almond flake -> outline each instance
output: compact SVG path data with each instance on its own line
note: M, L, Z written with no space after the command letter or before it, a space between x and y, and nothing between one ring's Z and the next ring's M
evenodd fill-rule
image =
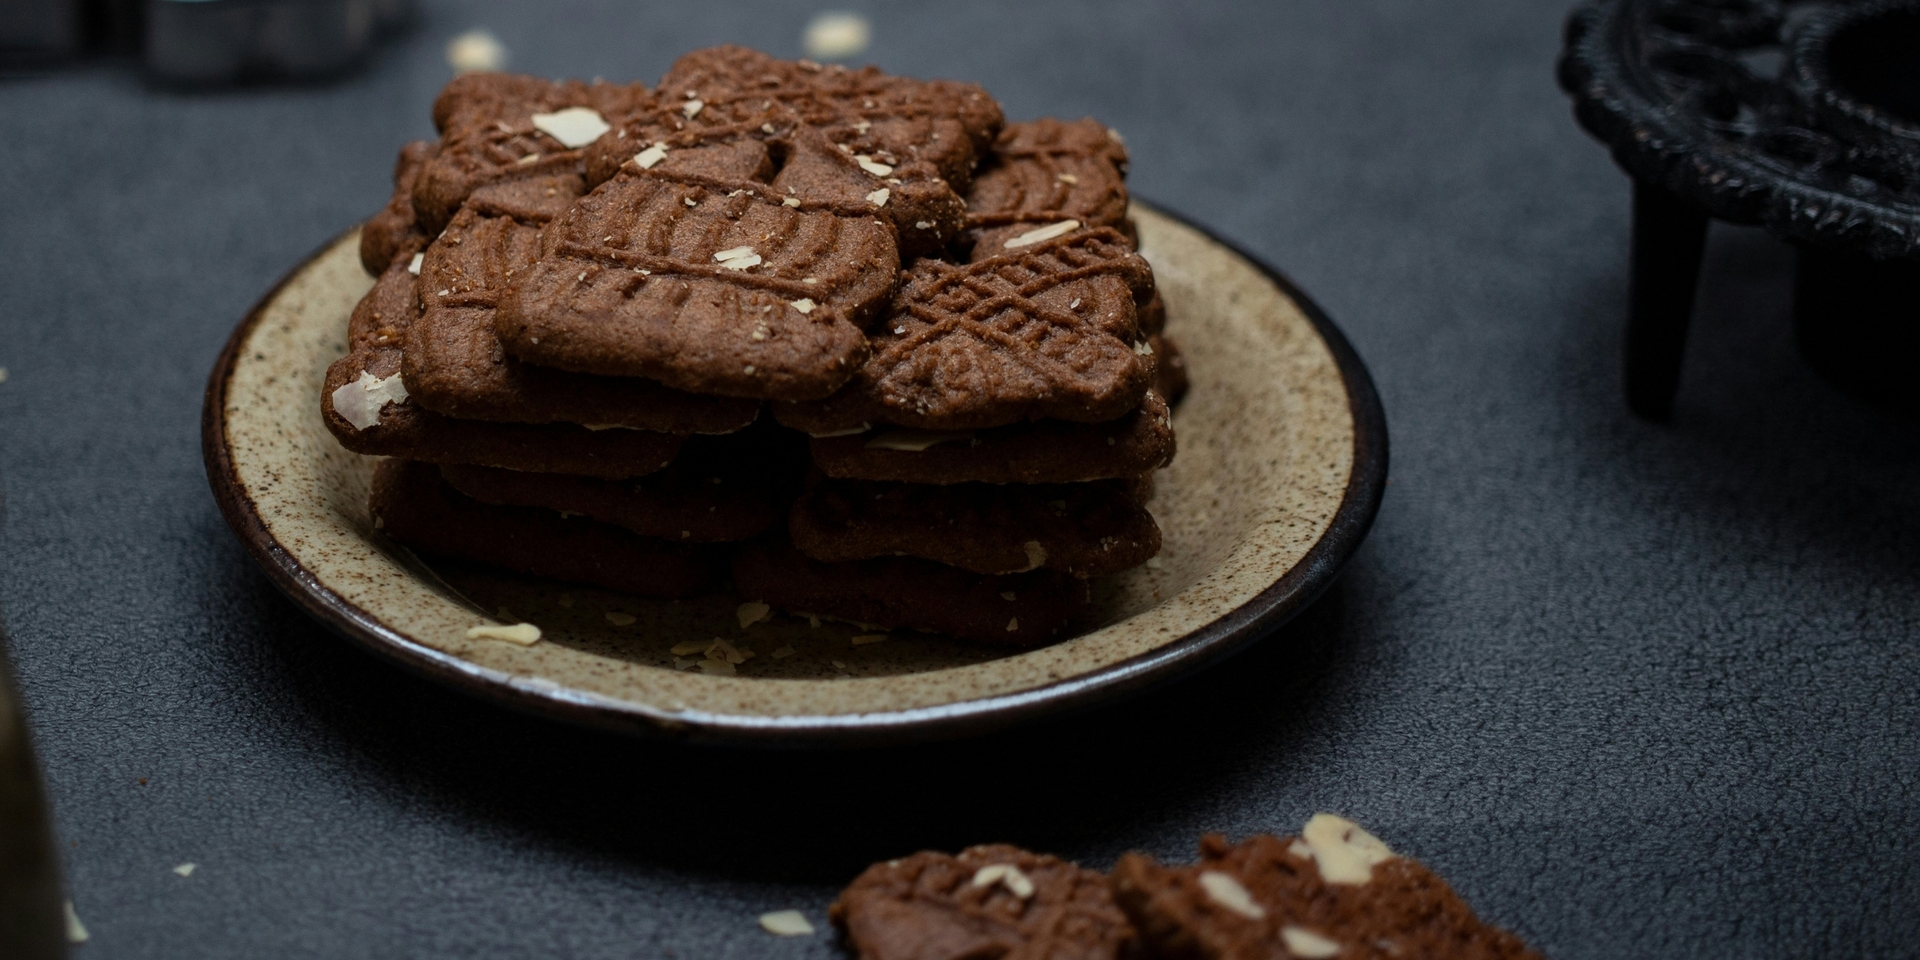
M794 655L797 651L790 645L786 645L775 649L772 653L773 659L782 659Z
M1002 592L1001 595L1004 600L1011 601L1015 601L1017 596L1015 592Z
M1198 878L1201 887L1213 902L1227 909L1250 919L1261 919L1267 914L1263 907L1254 902L1249 892L1234 876L1218 871L1203 871Z
M933 228L936 225L930 221L916 221L914 225L916 229L924 230Z
M1289 953L1303 960L1324 960L1338 955L1343 948L1340 943L1300 926L1287 924L1282 930L1282 939Z
M183 878L191 876L197 867L197 863L187 862L172 868L172 871Z
M514 162L518 165L529 165L539 161L543 155L537 152L522 157Z
M1006 628L1007 632L1015 632L1019 629L1017 617L1010 620Z
M861 169L877 177L886 177L891 175L894 170L892 166L875 161L870 155L856 155L854 159Z
M1047 559L1048 553L1042 544L1037 541L1027 541L1022 545L1029 561L1029 565L1026 570L1038 569Z
M856 435L865 433L871 429L871 424L863 421L859 426L824 433L808 434L811 438L821 439Z
M531 118L534 127L552 137L569 149L576 149L590 144L612 128L600 114L591 108L575 106L551 113L534 113Z
M974 875L971 885L976 888L989 887L997 883L1016 897L1023 900L1031 898L1035 892L1035 888L1030 878L1017 867L1011 864L999 863L980 868Z
M705 653L709 659L721 660L731 664L743 663L753 655L749 652L740 650L721 638L714 638Z
M697 201L690 197L686 197L683 201L685 205L691 208L697 206Z
M1006 241L1003 247L1007 249L1014 249L1050 240L1070 233L1080 227L1080 221L1069 219L1031 230Z
M663 144L654 144L636 154L632 159L643 170L650 169L665 158L668 148Z
M736 615L743 630L754 623L769 619L771 615L771 609L769 605L763 602L748 602L740 605L736 611Z
M866 195L866 199L877 206L885 206L890 195L890 191L885 188L881 188Z
M76 944L87 942L90 938L89 933L78 917L71 900L66 900L64 904L65 930L67 942Z
M384 378L376 378L369 372L363 370L358 380L345 384L333 391L331 398L335 412L357 430L365 430L379 423L382 411L388 404L403 402L409 397L399 372Z
M871 122L864 119L854 124L854 127L857 132L864 134L868 132L872 126Z
M1395 854L1382 842L1351 821L1332 814L1318 813L1312 817L1302 831L1301 837L1311 850L1323 879L1330 884L1365 885L1370 881L1372 866L1395 858Z
M498 71L505 63L507 52L504 46L490 33L484 30L476 29L458 35L447 44L445 53L447 62L458 73Z
M519 623L512 625L484 624L470 628L464 634L469 639L487 639L504 641L526 646L538 641L542 635L538 627L529 623Z
M819 279L812 277L805 277L801 282L808 285L815 285L819 283Z
M696 116L701 112L705 105L703 101L696 99L692 99L683 105L682 110L686 117L690 119Z
M769 122L761 124L761 130L765 133L771 135L776 133L776 128Z
M610 623L617 626L627 626L635 623L637 618L632 615L620 612L606 612L605 619Z
M1075 175L1068 173L1059 173L1056 178L1062 182L1072 185L1077 184L1078 180Z
M685 641L670 647L670 652L677 657L682 657L697 653L704 653L711 645L711 641Z
M413 276L419 276L424 262L424 253L415 253L409 262L408 271Z
M786 207L798 208L803 204L798 198L789 196L783 199L781 204Z
M939 444L971 439L973 434L964 432L946 432L900 428L883 431L865 444L865 448L909 452L921 452Z
M761 914L759 924L768 932L778 936L805 936L815 933L815 929L802 913L796 910L784 910Z
M815 309L816 305L810 298L803 298L792 302L791 303L792 308L804 314L809 314Z
M1078 310L1083 302L1080 298L1075 298L1070 302L1069 307L1070 310Z
M864 645L882 642L888 639L888 634L868 634L852 636L851 641L853 645Z
M1133 349L1136 354L1150 357L1154 355L1152 348L1146 341L1140 341L1133 344Z
M737 675L734 665L724 660L709 659L699 660L696 666L704 672L710 674L726 676Z

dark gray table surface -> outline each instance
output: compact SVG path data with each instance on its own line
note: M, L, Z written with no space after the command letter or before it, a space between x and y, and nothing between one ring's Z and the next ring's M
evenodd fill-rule
M1652 426L1626 415L1619 390L1628 182L1575 126L1551 76L1564 6L1560 1L1302 0L1290 3L921 3L871 7L874 61L892 70L984 82L1016 117L1095 114L1127 133L1138 192L1198 220L1288 272L1332 314L1371 366L1390 419L1393 479L1373 533L1337 587L1291 625L1230 665L1115 707L973 742L841 755L687 750L590 733L508 713L413 678L330 635L276 592L227 530L207 490L198 447L200 392L217 349L247 307L302 256L380 205L397 144L425 133L448 37L475 25L492 29L530 73L653 79L679 51L731 40L794 56L809 7L764 3L428 3L419 28L345 83L194 95L155 91L110 65L0 82L0 474L0 608L44 765L74 904L93 935L79 957L830 957L823 906L865 862L919 849L1007 839L1103 866L1129 847L1187 858L1200 832L1292 831L1316 809L1343 811L1443 872L1478 908L1557 958L1913 955L1920 940L1920 426L1842 395L1809 372L1791 346L1789 252L1764 235L1716 228L1674 423ZM817 937L776 941L755 926L759 912L792 906L824 927Z

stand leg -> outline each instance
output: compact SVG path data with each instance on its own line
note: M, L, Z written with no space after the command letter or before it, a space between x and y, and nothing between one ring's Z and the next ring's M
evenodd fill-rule
M1708 219L1659 186L1635 182L1629 314L1626 336L1626 389L1628 405L1636 415L1662 422L1670 415L1679 377L1698 276Z

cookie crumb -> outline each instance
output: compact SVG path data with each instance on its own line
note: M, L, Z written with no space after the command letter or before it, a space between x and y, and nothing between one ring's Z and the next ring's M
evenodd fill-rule
M1287 925L1282 930L1282 937L1287 949L1293 956L1309 960L1322 960L1336 956L1343 949L1341 944L1298 925Z
M815 929L799 910L781 910L762 914L759 918L760 925L768 932L778 936L803 936L815 933Z
M827 11L816 16L806 25L802 39L802 48L808 56L822 60L840 60L860 54L867 48L871 40L871 25L865 17L857 13L846 11Z
M565 608L571 608L574 604L574 599L571 594L563 593L558 598L559 605Z
M636 622L637 618L630 614L614 611L605 612L605 619L610 623L616 626L626 626L631 625Z
M1250 893L1234 876L1218 871L1203 871L1198 878L1200 885L1212 901L1225 908L1250 919L1262 919L1266 914L1264 909L1253 901Z
M469 628L464 635L469 639L487 639L504 641L526 646L533 644L541 639L542 633L538 627L530 623L521 622L511 625L485 624Z

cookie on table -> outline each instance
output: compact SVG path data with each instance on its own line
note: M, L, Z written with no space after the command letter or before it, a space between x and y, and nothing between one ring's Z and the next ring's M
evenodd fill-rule
M784 542L763 541L743 545L733 558L732 573L738 593L790 613L831 617L888 629L903 628L930 631L996 646L1034 647L1060 639L1089 612L1091 601L1089 583L1049 569L1005 576L975 574L946 565L910 557L893 557L845 563L816 562Z
M929 851L873 865L852 882L829 908L829 916L860 960L1117 960L1139 956L1137 938L1110 898L1103 875L1051 856L1038 855L1007 844L970 847L957 855Z
M568 519L549 511L481 504L453 492L433 465L389 458L376 465L369 502L377 526L387 535L421 553L495 566L536 576L593 584L643 596L682 597L698 593L714 585L725 567L724 554L714 548L639 536L618 527L580 518Z
M521 470L558 472L616 479L639 476L664 468L682 448L682 436L629 429L592 430L569 424L514 424L455 419L427 410L408 394L403 373L402 341L419 311L417 281L404 262L395 262L354 309L349 324L349 353L330 366L322 388L322 417L329 430L348 450L364 454L401 457L438 463L467 463Z
M1169 960L1340 960L1427 958L1454 960L1538 960L1538 955L1514 935L1481 921L1444 881L1423 866L1398 855L1353 823L1331 814L1317 814L1298 837L1255 836L1235 846L1217 834L1202 838L1200 862L1192 867L1166 867L1141 854L1128 854L1115 865L1110 878L1113 896L1155 956Z
M888 300L899 264L891 225L875 218L873 204L784 199L757 180L676 171L663 161L646 168L635 160L572 206L545 230L545 254L500 302L494 325L506 351L529 363L583 373L651 378L683 392L793 401L825 398L843 385L866 358L869 348L863 328Z
M420 264L422 313L407 330L403 346L403 370L409 393L425 408L454 418L525 423L565 422L683 434L725 433L744 428L759 414L758 401L699 396L670 389L654 381L578 374L526 365L505 353L495 332L494 316L502 293L539 258L540 227L564 211L582 194L585 185L576 173L494 182L475 191L423 256Z
M611 481L584 477L469 466L442 466L442 475L457 492L483 503L540 508L587 517L644 535L688 542L727 542L747 540L785 527L791 502L800 482L805 453L788 432L760 428L725 437L692 437L668 468L635 480Z
M439 152L424 164L414 186L412 198L420 230L427 236L437 235L474 190L489 183L522 178L585 173L584 148L617 122L652 103L652 94L642 85L589 84L499 73L468 73L451 80L434 102L433 119L442 136Z
M1170 463L1177 447L1167 405L1155 389L1147 394L1138 408L1117 419L1091 424L1052 420L1029 421L980 431L931 431L884 427L838 436L816 437L809 440L813 462L829 477L934 484L977 482L1000 484L1064 483L1141 476ZM1168 382L1164 357L1155 378L1161 383Z
M891 76L871 67L859 70L777 59L745 47L723 46L692 52L679 59L662 79L653 110L632 114L616 133L588 151L588 169L592 183L608 179L634 154L657 147L672 151L703 142L738 136L761 138L777 145L783 168L773 182L777 193L810 200L851 202L875 199L880 215L896 225L904 258L938 250L965 225L963 196L978 155L992 142L1003 121L998 104L977 85Z
M1007 244L1036 230L1071 223L1073 228L1124 227L1130 198L1125 183L1128 155L1114 131L1090 118L1072 122L1049 118L1005 126L967 194L967 239L973 261L1008 253Z
M981 483L936 485L833 479L818 482L794 503L788 529L795 547L813 559L834 562L898 556L919 557L980 574L1011 574L1040 569L1057 570L1081 578L1111 574L1139 565L1159 553L1162 535L1143 504L1152 492L1150 478L1059 484L1006 485Z
M404 145L397 158L393 175L395 189L386 206L363 225L360 241L360 256L362 264L369 274L378 277L401 256L410 257L425 246L430 238L418 228L412 200L412 190L425 163L439 152L438 142L416 141Z
M1160 334L1149 336L1148 341L1157 356L1154 391L1164 398L1168 406L1176 405L1185 397L1191 386L1186 361L1175 340Z
M775 405L780 422L817 436L884 423L930 430L978 430L1029 420L1054 419L1088 423L1117 419L1140 405L1153 380L1153 352L1138 330L1134 293L1151 285L1151 269L1115 230L1101 227L1030 245L1009 254L961 266L923 259L911 265L885 319L870 333L871 355L841 392L818 402Z

